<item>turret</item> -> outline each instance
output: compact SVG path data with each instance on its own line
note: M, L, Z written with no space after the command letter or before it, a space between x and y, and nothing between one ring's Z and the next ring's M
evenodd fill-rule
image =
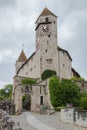
M27 58L23 50L22 50L17 60L15 65L16 69L16 74L19 69L27 59Z

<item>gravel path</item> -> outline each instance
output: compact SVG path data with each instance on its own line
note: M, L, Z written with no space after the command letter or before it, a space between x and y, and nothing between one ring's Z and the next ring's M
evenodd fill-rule
M18 123L16 122L20 122L20 126L24 129L22 130L87 130L87 127L86 129L84 128L78 127L72 124L66 123L61 121L60 118L60 113L59 113L56 115L41 115L37 113L27 112L23 112L22 114L18 116L14 116L12 117L16 124Z

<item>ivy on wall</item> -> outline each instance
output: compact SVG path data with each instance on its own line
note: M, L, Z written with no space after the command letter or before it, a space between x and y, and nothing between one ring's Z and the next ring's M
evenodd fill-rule
M72 104L76 106L77 106L79 105L80 95L79 89L76 83L71 80L67 79L62 79L61 81L57 78L59 77L54 76L50 78L49 84L50 98L51 102L54 107L62 106L66 106L66 104L70 103L68 104Z
M44 80L51 77L51 76L56 75L56 72L52 70L46 70L42 73L41 78L43 80Z
M35 80L31 78L24 78L23 80L22 78L22 82L25 86L27 84L28 85L32 85L36 84L36 80Z

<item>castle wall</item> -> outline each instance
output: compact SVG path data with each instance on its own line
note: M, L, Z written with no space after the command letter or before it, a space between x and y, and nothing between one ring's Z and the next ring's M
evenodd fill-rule
M71 68L71 61L69 57L66 52L61 51L60 50L58 55L60 56L58 56L59 60L59 65L58 63L59 71L59 77L62 78L66 78L70 79L72 75Z
M87 81L75 81L79 87L80 92L87 92Z
M27 77L36 78L40 78L40 52L38 49L35 53L29 60L22 68L19 72L18 75L20 76Z

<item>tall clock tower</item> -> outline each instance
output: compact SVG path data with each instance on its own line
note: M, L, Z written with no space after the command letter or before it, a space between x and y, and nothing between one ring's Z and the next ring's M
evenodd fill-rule
M41 70L40 74L41 73L45 70L48 69L55 70L57 73L58 76L58 51L57 47L58 49L57 42L57 16L50 11L49 9L45 8L39 16L36 22L36 51L40 51L40 72Z

